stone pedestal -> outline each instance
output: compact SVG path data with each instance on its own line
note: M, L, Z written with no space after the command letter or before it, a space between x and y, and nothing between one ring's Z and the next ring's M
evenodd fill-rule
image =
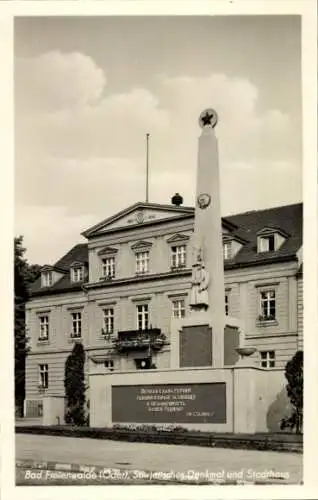
M188 317L180 319L173 318L171 322L171 335L170 339L171 359L170 367L175 369L189 367L206 367L221 368L225 366L233 366L238 362L239 356L237 349L244 342L242 332L238 325L238 321L233 318L224 317L224 331L222 337L215 332L213 318L208 311L197 311L191 313ZM224 352L222 360L219 355L220 351ZM220 347L220 342L224 343Z
M43 395L43 410L42 425L63 425L65 422L64 418L65 412L65 400L64 396L49 396Z

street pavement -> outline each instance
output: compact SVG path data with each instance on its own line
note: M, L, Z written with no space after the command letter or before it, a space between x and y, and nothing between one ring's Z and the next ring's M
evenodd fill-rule
M267 479L267 483L298 484L302 481L302 454L252 450L237 450L177 445L169 445L149 443L131 443L122 441L100 440L96 439L16 434L16 460L31 460L41 462L56 462L78 464L130 470L134 469L161 472L186 473L198 472L212 474L225 473L226 477L235 477L236 474L248 482ZM270 481L272 476L280 476L278 480Z

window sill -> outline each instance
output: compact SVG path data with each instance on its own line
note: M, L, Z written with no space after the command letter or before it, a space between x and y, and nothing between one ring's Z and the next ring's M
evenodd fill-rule
M115 339L115 334L106 334L104 335L99 335L99 339L104 340L106 344L107 343L113 343Z
M49 345L50 343L49 339L37 339L37 345Z
M68 343L72 343L80 341L81 343L83 339L82 337L69 337L68 339Z
M259 327L267 327L278 326L278 322L275 318L275 320L259 320L256 322L256 326Z

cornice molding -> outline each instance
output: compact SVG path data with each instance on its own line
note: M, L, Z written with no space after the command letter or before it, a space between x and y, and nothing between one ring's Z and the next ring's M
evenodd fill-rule
M98 255L100 256L105 255L115 255L118 251L118 249L113 247L107 246L98 251Z
M148 249L149 249L152 247L152 243L145 240L139 240L131 246L131 249L135 252L139 250Z
M181 243L189 241L190 237L190 236L181 233L177 233L167 239L166 238L166 242L169 244L176 243Z

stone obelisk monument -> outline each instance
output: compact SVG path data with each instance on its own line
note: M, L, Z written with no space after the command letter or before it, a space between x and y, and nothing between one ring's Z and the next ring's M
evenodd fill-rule
M198 319L206 310L212 330L212 366L222 366L224 357L225 300L224 291L224 272L221 217L220 210L220 189L218 144L215 131L218 119L216 112L212 109L207 109L200 114L199 123L202 130L198 143L198 157L196 189L195 219L193 241L193 277L190 295L190 308ZM196 287L199 293L196 298L193 291ZM201 286L199 277L201 272Z
M215 127L218 121L217 113L212 109L207 109L201 113L198 121L202 131L198 141L198 156L194 232L192 239L192 276L189 297L190 314L184 318L178 320L172 319L171 328L171 367L207 367L220 368L226 365L234 365L238 356L235 350L239 343L240 327L238 319L226 316L225 308L224 262L223 257L222 224L220 209L220 188L218 143L215 133Z

